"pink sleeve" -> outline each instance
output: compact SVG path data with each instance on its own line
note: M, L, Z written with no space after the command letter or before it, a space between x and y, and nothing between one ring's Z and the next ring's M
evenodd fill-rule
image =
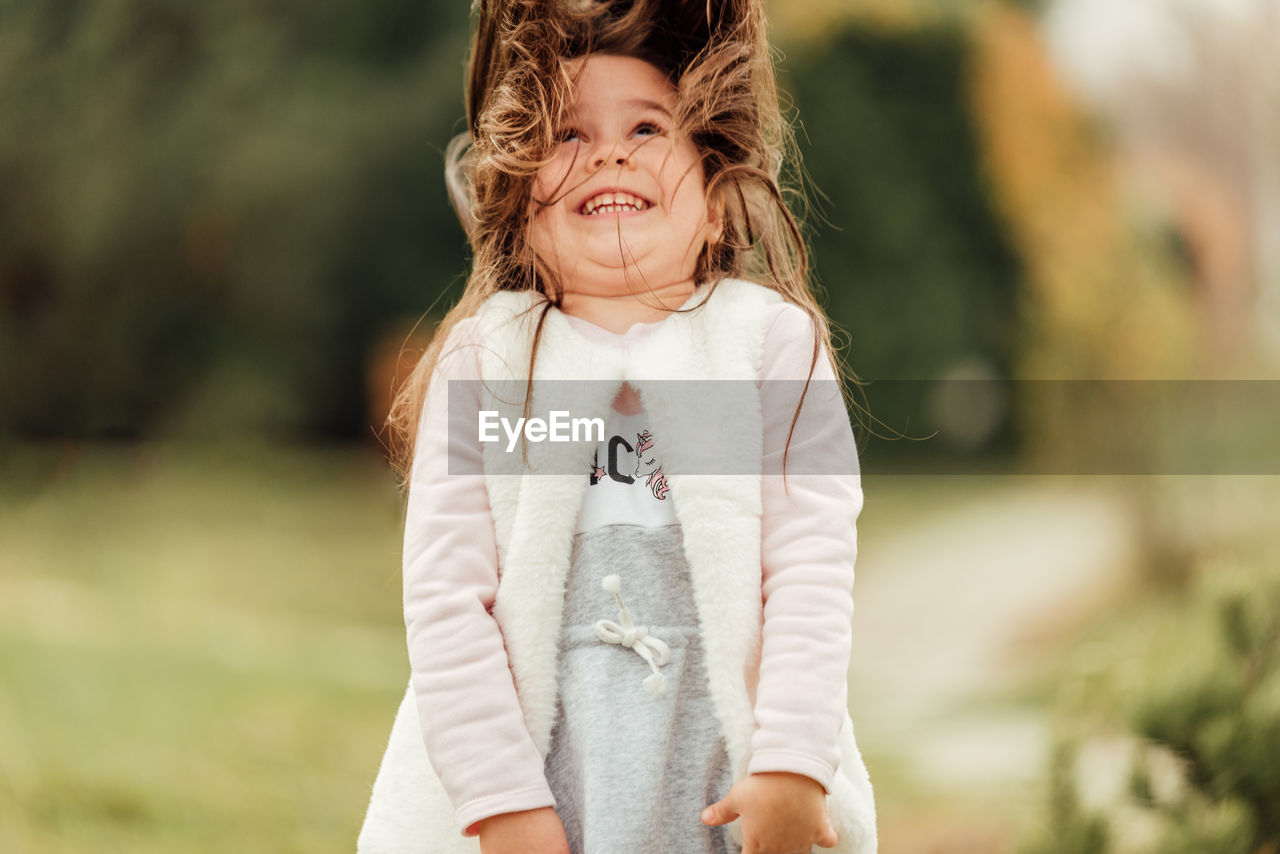
M478 320L471 317L460 322L447 340L425 402L408 495L403 556L404 608L412 679L428 757L453 804L462 834L473 837L472 824L491 815L555 805L544 771L544 763L527 730L499 628L491 614L498 582L495 534L481 464L481 451L474 422L476 406L448 408L449 380L474 380L480 377ZM455 388L474 389L475 382Z
M850 653L857 518L863 503L856 447L850 421L825 350L821 350L787 456L785 490L781 474L782 454L812 357L814 327L804 310L784 302L768 323L760 378L765 411L762 543L764 618L762 656L755 708L758 727L752 738L748 772L785 771L813 777L830 793L839 763L838 735L847 709L847 672Z

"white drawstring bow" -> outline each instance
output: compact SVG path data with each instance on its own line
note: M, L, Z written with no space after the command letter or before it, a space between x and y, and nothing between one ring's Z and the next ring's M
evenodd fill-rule
M634 625L629 611L623 603L620 594L620 576L613 574L602 579L602 588L614 594L619 604L621 624L601 618L595 625L596 634L603 641L631 648L641 655L654 672L644 680L645 687L655 698L666 694L666 680L657 668L667 663L671 657L668 645L657 637L649 634L647 627Z

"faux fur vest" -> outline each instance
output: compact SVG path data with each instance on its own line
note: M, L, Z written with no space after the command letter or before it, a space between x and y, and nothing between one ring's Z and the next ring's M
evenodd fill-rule
M682 532L702 633L710 693L736 781L747 774L762 642L761 487L762 412L758 393L725 397L734 411L706 412L682 397L680 380L756 380L761 369L765 307L782 299L776 291L742 280L724 278L713 289L701 287L684 307L704 303L695 312L670 314L655 330L625 348L600 347L583 337L558 310L548 311L539 345L533 380L596 379L575 392L575 410L606 413L623 379L638 390L655 436L697 436L709 419L734 425L734 474L709 474L705 458L693 459L695 441L664 444L663 467ZM585 443L528 445L530 464L540 472L573 472L577 474L511 473L503 441L485 447L485 475L498 545L500 580L492 613L501 630L528 731L543 757L548 754L557 705L557 658L563 596L577 514L585 491L592 449ZM358 842L359 854L478 854L478 839L460 835L453 807L427 759L411 684L399 709ZM481 368L486 379L526 379L540 296L503 291L486 302L480 312L485 345ZM839 736L840 762L828 803L831 820L840 837L836 854L874 854L877 842L872 790L847 712ZM736 843L742 844L739 820L729 826ZM540 412L536 390L532 411Z

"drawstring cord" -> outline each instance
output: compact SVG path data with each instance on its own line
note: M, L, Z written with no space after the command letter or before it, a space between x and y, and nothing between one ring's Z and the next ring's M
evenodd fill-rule
M664 665L671 659L668 645L657 637L649 634L647 627L634 625L629 611L623 603L620 594L620 577L614 573L601 580L603 589L614 594L619 604L621 625L603 618L595 623L596 635L603 641L633 649L648 663L653 673L644 680L644 686L652 696L659 697L666 694L666 679L658 670L659 665Z

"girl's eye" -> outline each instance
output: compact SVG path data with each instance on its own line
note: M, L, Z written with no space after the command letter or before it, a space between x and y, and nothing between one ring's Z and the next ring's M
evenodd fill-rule
M634 132L636 135L657 135L662 133L662 128L655 124L650 122L646 122L639 125Z
M574 128L568 128L560 133L559 140L561 142L568 142L577 141L580 137L579 131Z

